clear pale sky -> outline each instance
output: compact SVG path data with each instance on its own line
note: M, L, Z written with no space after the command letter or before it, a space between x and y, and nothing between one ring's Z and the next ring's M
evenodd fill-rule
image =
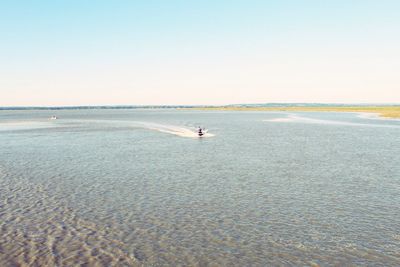
M25 106L155 104L219 104L281 102L400 103L400 0L282 0L268 1L236 0L168 1L160 0L124 1L78 0L24 1L0 1L0 106Z

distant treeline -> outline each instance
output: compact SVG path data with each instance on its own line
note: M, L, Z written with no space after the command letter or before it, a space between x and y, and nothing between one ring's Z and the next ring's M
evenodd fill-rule
M348 104L306 103L262 103L258 104L242 104L220 105L147 105L141 106L135 105L113 106L64 106L54 107L36 106L32 107L26 106L0 107L0 110L68 110L91 109L175 109L196 108L200 108L237 107L242 107L244 108L249 107L253 108L262 107L351 107L382 106L400 106L400 104L381 104L377 103L359 104Z
M0 110L69 110L90 109L161 109L192 108L196 106L182 105L170 106L166 105L162 105L158 106L154 105L142 106L131 106L127 105L129 106L70 106L48 107L39 106L29 107L22 106L8 107L0 107ZM201 107L210 107L208 106L198 106Z

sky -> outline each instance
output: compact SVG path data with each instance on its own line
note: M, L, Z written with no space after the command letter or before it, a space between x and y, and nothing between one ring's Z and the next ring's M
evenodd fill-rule
M32 0L0 1L0 106L59 106L82 105L212 105L246 103L294 102L327 103L400 103L400 1L394 0L225 0L180 1L176 0L109 1L99 0Z

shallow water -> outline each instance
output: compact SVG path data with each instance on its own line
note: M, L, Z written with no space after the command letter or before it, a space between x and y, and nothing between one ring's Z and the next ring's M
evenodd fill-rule
M70 110L66 111L0 111L0 266L73 266L80 265L117 266L139 266L182 265L203 266L328 265L373 265L400 266L400 122L366 117L348 113L220 112L157 110ZM199 125L209 128L208 138L196 138L195 131ZM61 119L48 120L55 114Z

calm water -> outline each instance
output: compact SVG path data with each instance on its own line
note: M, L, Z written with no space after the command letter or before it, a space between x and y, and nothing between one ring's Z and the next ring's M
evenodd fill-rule
M400 266L400 121L368 118L348 113L298 113L220 112L157 110L73 110L69 111L0 111L0 265L59 266L93 265L102 266L181 266L364 265ZM192 131L199 125L207 127L210 134L205 138L197 139ZM59 120L48 120L51 115L59 115Z

